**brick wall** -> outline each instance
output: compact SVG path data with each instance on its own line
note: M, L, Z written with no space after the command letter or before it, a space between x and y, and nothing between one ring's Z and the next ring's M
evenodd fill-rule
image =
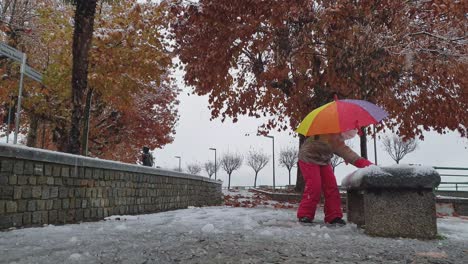
M109 161L83 157L79 156L12 145L0 144L0 229L15 227L37 226L45 224L60 224L99 220L110 215L121 214L135 214L150 213L185 208L189 206L217 205L221 204L221 182L212 180L205 177Z

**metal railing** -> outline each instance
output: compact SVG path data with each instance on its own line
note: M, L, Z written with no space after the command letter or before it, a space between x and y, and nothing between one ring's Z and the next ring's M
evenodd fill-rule
M437 170L440 175L442 180L440 185L435 189L441 191L468 191L468 168L458 167L446 167L434 166L433 168ZM231 186L231 189L244 190L253 189L253 186ZM289 189L294 188L294 185L285 185L281 186L274 186L278 189ZM259 185L255 188L266 189L272 189L272 186L263 185ZM340 186L338 186L341 192L345 190ZM450 173L441 173L444 171L450 171ZM228 188L224 185L223 188L225 190Z
M456 167L442 167L434 166L433 168L437 170L441 177L441 181L440 185L435 190L454 191L468 191L468 182L466 181L468 178L468 168ZM444 171L455 171L455 174L449 173L441 173Z
M231 186L230 189L239 190L247 190L252 189L255 187L253 186ZM294 185L289 185L279 186L277 185L276 184L275 189L285 189L294 188ZM272 189L273 187L274 186L263 185L259 185L254 188L263 189ZM222 189L226 190L228 189L227 186L223 186Z

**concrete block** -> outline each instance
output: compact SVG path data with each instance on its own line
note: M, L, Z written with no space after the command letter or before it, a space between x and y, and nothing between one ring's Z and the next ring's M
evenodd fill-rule
M14 174L21 175L19 174L23 174L24 170L24 162L22 160L19 160L15 161L13 170Z
M46 199L46 200L50 198L50 187L42 187L42 192L41 197L42 199Z
M47 176L52 176L52 170L53 166L50 164L45 164L44 167L44 175Z
M37 183L37 177L35 176L29 176L28 179L28 183L31 185L36 185Z
M59 198L64 198L68 197L68 189L63 187L60 187L59 190Z
M30 200L29 202L28 200L27 211L31 212L36 211L36 201L34 200Z
M48 220L50 224L53 224L59 222L57 221L58 219L58 212L55 210L51 211L49 211L48 214Z
M11 186L1 186L0 184L0 199L11 200L13 199L14 192L14 188Z
M17 179L17 184L20 185L27 185L28 183L28 176L18 176Z
M46 185L47 183L47 177L45 176L41 176L37 178L37 184L40 185Z
M59 190L59 188L57 187L51 187L50 190L49 197L52 198L58 198Z
M59 186L63 185L63 182L61 177L57 177L55 178L54 179L54 185Z
M21 199L22 195L22 187L16 187L16 185L14 188L14 192L13 199L17 200Z
M70 168L67 166L63 166L61 169L61 176L64 177L70 177Z
M40 211L34 211L36 212L32 212L32 219L31 223L36 225L41 224L43 223L42 218L42 212Z
M32 188L32 198L40 199L42 194L42 188L40 186L36 186Z
M9 177L5 175L0 175L0 185L8 185L9 179Z
M61 166L59 165L53 165L52 170L52 176L56 177L60 177L61 175Z
M65 209L69 209L69 200L68 198L66 199L62 199L62 208Z
M22 214L23 218L23 225L27 226L31 225L32 221L32 213L28 212L26 212Z
M60 200L53 200L53 208L54 210L58 210L62 209L62 201Z
M389 237L402 237L426 239L432 239L436 237L437 233L435 202L435 197L431 189L417 192L410 190L383 190L380 192L367 192L364 196L365 218L365 232L370 235Z
M7 160L1 160L0 165L0 171L3 172L13 172L14 161L6 159Z
M27 162L24 162L24 167L23 174L26 175L33 175L34 171L34 163L29 161L25 161Z
M10 175L9 178L8 183L11 185L16 185L17 183L17 175L13 174L14 175Z
M46 205L45 200L37 200L36 203L36 210L41 211L45 210L46 206L44 205Z
M44 168L43 164L34 164L34 175L39 176L45 175L44 174Z

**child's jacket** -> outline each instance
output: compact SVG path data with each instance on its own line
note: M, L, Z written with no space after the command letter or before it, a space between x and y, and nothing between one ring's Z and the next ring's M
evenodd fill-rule
M333 153L341 157L348 163L352 164L361 157L345 144L343 137L339 134L322 134L324 135L319 135L317 140L314 136L307 138L300 148L298 156L299 160L309 163L314 163L320 165L325 165L330 164Z

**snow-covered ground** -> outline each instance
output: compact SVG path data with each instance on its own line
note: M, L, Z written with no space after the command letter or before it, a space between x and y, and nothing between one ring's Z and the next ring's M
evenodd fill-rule
M114 216L99 222L14 230L0 233L0 263L173 263L468 263L468 221L458 217L438 218L439 233L444 239L429 241L399 238L395 239L369 237L354 225L350 224L344 227L332 228L319 225L307 226L297 223L295 215L295 209L279 208L273 203L251 208L222 206L214 207L192 208L147 215L129 216ZM323 220L323 214L319 212L317 218Z

